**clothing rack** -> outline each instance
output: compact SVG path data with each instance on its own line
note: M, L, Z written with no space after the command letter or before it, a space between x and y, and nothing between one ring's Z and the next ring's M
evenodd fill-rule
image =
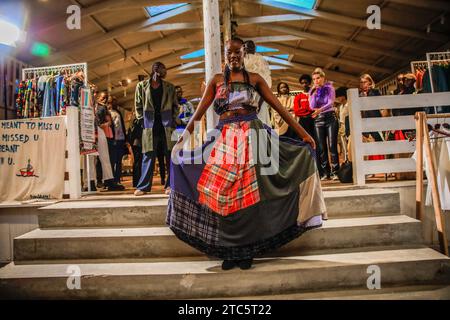
M32 74L34 75L42 73L54 72L65 71L63 70L78 71L83 71L84 75L84 84L87 88L88 85L87 70L88 72L87 63L79 63L77 64L71 64L52 66L44 67L26 68L22 69L22 80L27 80L26 75Z
M84 86L89 88L89 83L87 74L88 70L87 63L78 63L74 64L70 64L42 67L26 68L22 69L22 80L27 80L27 75L32 75L34 76L42 74L48 74L53 72L70 71L73 73L80 71L84 72L83 73L84 79ZM69 173L69 179L74 176L73 182L69 182L71 191L70 192L70 197L79 198L81 194L81 183L80 176L75 172L80 172L80 160L79 150L75 151L78 147L79 143L79 140L76 147L67 153L72 154L76 156L75 160L69 161L72 164L68 165L72 168L65 168L73 173ZM86 166L88 181L88 193L92 192L91 191L90 184L90 177L91 175L89 165L89 155L86 155ZM71 135L77 135L78 140L80 132L79 125L79 120L77 120L77 124L73 123L76 128L76 134L75 132ZM76 118L79 119L78 112ZM63 193L68 194L68 191Z
M426 159L429 165L430 173L428 178L428 183L431 183L432 191L432 200L441 252L448 256L449 256L448 244L446 232L445 221L442 210L440 196L438 190L436 161L431 150L431 144L430 137L428 133L428 128L427 119L431 119L450 118L450 114L444 114L428 115L424 112L418 112L415 114L416 128L416 155L417 153L416 168L417 175L416 184L416 218L423 222L423 168L424 152L423 147L425 141L425 147Z
M424 61L411 61L411 71L414 75L416 73L417 69L422 68L429 68L428 61L426 60L422 60Z
M450 62L450 51L445 51L447 52L431 52L426 54L430 80L432 93L436 92L435 91L434 84L433 85L432 67L433 63L439 62Z

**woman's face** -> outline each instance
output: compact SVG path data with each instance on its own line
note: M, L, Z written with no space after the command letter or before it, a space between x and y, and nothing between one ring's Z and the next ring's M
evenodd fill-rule
M325 78L318 74L314 74L312 78L313 78L313 82L316 87L319 87L324 85L325 79Z
M361 78L360 81L360 90L364 92L368 92L369 91L372 84L372 83L369 79L363 78Z
M280 85L279 90L280 94L289 94L289 89L287 84L283 83L281 84Z
M238 71L242 69L244 53L242 44L238 41L229 41L226 46L225 53L226 58L226 62L230 69L234 71Z

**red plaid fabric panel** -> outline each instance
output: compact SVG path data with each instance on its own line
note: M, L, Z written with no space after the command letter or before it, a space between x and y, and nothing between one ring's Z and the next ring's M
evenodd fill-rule
M260 201L255 165L251 163L252 158L251 145L249 142L249 123L244 121L224 125L221 135L215 145L208 159L205 167L200 177L197 188L199 193L199 202L219 214L225 216L244 208L255 204Z

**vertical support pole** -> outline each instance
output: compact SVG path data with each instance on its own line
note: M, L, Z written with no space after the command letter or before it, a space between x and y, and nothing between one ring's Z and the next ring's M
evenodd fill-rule
M416 128L416 175L417 173L416 182L416 219L423 221L423 147L424 131L423 122L424 112L417 112L415 116Z
M441 252L446 255L449 256L447 237L446 235L445 220L442 212L440 200L440 196L438 192L437 184L436 169L436 162L434 158L434 155L431 150L431 144L429 135L427 130L425 130L424 139L425 137L425 148L429 171L428 183L431 183L432 189L432 199L435 216L436 224ZM426 118L422 116L422 127L427 128Z
M203 15L204 35L205 57L205 80L207 84L216 74L222 72L221 67L221 40L220 25L219 4L219 0L203 0ZM213 130L218 121L218 117L212 108L209 108L206 113L207 131Z
M223 34L224 45L225 47L226 42L230 40L232 38L231 27L231 1L229 0L225 0L224 2L223 21Z
M363 149L362 134L362 119L359 100L360 100L358 89L349 89L347 92L349 105L350 129L351 150L352 154L353 174L353 181L358 185L365 185L364 159L364 156L361 151Z
M68 166L67 171L69 174L69 179L70 199L77 199L81 197L81 183L80 168L79 131L79 111L77 107L68 106L66 110L67 141L68 159Z

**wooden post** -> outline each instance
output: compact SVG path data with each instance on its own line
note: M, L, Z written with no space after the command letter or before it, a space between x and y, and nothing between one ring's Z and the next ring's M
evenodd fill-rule
M80 142L79 135L79 111L77 107L70 106L66 108L67 148L68 154L68 167L66 170L69 174L69 192L71 199L77 199L81 197L81 187L80 164L80 151L79 146Z
M232 38L231 27L231 1L229 0L225 0L224 2L223 21L223 32L224 44L225 46L226 42Z
M347 93L348 97L349 112L350 122L350 131L351 151L352 155L353 175L353 182L359 185L365 185L365 174L363 169L364 163L364 157L361 151L363 149L362 134L362 118L360 110L359 97L358 89L349 89Z
M220 25L219 4L218 0L203 0L203 17L204 33L205 55L205 80L207 84L215 74L222 72L221 67L221 40ZM212 108L209 108L206 114L207 127L207 131L212 130L216 125L218 121L218 117Z
M436 163L431 148L430 138L428 133L427 126L426 118L422 113L422 125L425 130L424 134L425 142L425 148L429 171L428 183L431 183L432 191L432 198L437 230L438 230L438 235L441 252L448 256L449 256L448 245L445 227L445 220L442 212L439 193L438 192L436 172Z
M423 147L424 129L423 124L424 112L417 112L415 116L416 128L416 172L417 176L416 177L416 219L423 221Z

